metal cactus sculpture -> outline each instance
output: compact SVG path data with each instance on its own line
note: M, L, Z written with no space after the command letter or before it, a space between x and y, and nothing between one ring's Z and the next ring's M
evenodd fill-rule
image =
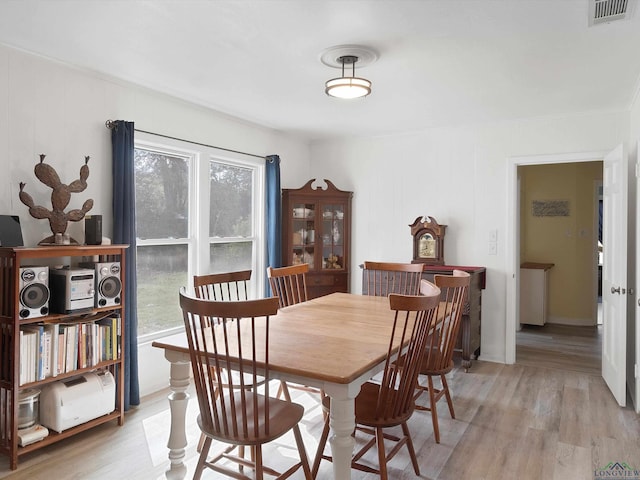
M35 175L40 181L52 189L51 200L53 209L48 209L42 206L35 205L32 197L24 191L25 183L20 181L20 188L19 199L29 208L29 212L35 219L48 219L53 235L42 240L38 244L56 244L56 234L64 235L69 221L80 221L93 206L93 200L89 199L85 201L81 209L75 209L68 212L63 211L68 206L72 193L78 193L86 190L89 173L88 161L90 157L85 155L85 163L80 170L80 178L67 185L62 183L54 168L48 164L44 163L45 154L40 154L40 161L34 168ZM78 244L76 240L71 238L69 243Z

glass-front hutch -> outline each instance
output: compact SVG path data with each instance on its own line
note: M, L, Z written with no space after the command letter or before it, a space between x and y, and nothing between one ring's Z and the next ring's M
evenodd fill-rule
M308 262L310 271L307 277L307 286L309 299L335 292L349 292L349 284L351 219L351 200L354 193L337 189L333 183L325 179L326 189L318 182L315 188L312 186L316 180L312 179L299 189L283 189L283 265L292 265Z

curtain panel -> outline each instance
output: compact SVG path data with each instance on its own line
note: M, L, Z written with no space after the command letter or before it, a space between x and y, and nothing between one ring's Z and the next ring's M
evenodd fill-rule
M276 268L282 266L282 260L281 256L282 248L282 219L281 196L280 165L280 157L277 155L270 155L266 157L266 200L265 204L266 222L266 255L267 265ZM270 288L265 269L264 275L265 289L265 296L270 296Z
M135 206L134 143L134 123L117 120L111 130L112 143L113 203L113 243L118 244L129 244L125 257L126 264L125 275L125 325L124 372L120 373L124 375L124 407L127 411L131 405L140 405L140 399L138 372L137 321L136 247Z

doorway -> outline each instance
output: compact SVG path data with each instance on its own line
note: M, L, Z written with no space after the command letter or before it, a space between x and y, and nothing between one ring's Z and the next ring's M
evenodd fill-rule
M519 328L516 335L516 362L583 372L599 376L601 372L600 339L597 323L598 245L601 239L599 224L599 197L595 185L602 183L603 163L599 161L527 165L517 167L520 180L520 307Z
M506 364L516 363L516 335L519 328L517 309L519 305L519 291L520 281L519 276L521 257L520 253L521 249L520 225L521 207L521 179L518 173L518 168L522 166L539 165L549 165L565 163L576 163L600 161L604 158L606 152L586 152L582 153L528 156L522 157L513 157L509 159L508 192L507 250L507 271L514 272L512 281L507 283L507 311L505 355ZM595 259L592 268L596 269ZM593 293L595 309L595 290ZM580 229L576 232L580 236Z

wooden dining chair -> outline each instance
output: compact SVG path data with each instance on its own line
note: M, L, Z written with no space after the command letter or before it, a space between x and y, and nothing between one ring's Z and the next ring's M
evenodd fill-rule
M307 301L306 275L309 270L309 265L306 263L295 265L276 268L271 267L267 267L267 273L272 295L278 298L280 307L285 307ZM289 388L319 394L322 399L325 396L324 391L318 388L297 384L289 383L282 381L276 396L279 399L283 394L286 400L290 400Z
M280 479L287 478L301 467L307 480L312 478L304 445L298 424L303 417L304 409L301 405L271 397L269 393L269 382L265 382L263 394L245 383L248 378L254 385L260 377L269 378L270 373L268 336L270 317L278 312L278 301L274 298L244 301L213 301L189 296L184 287L180 290L180 301L188 342L195 387L199 406L198 425L206 437L194 474L194 479L200 479L205 468L239 479L251 479L243 473L245 468L254 470L255 479L262 480L265 473ZM262 446L280 437L292 429L300 460L282 474L263 464ZM232 450L238 445L250 446L255 457L253 461L233 455ZM226 444L226 448L209 458L209 453L213 440ZM230 368L237 369L238 375L229 376L224 383L219 373ZM223 459L237 463L237 471L219 462ZM219 392L220 385L224 385L223 391Z
M193 282L195 294L197 298L215 301L241 301L249 299L249 286L252 270L245 270L243 271L226 272L213 274L197 275L193 275ZM229 387L227 376L233 373L223 369L220 373L220 378L224 386ZM253 385L248 379L244 382L250 388L254 388L259 386L264 383L264 378L259 377L257 385ZM197 452L201 452L206 436L202 433L197 448ZM244 447L239 446L239 454L244 457ZM219 318L214 320L219 323ZM215 374L213 378L219 378Z
M415 409L431 411L435 442L440 444L440 436L436 404L444 395L447 401L451 418L455 418L455 414L452 400L447 381L445 376L454 368L453 354L457 339L464 307L467 298L470 281L470 275L464 271L454 270L452 275L434 275L434 283L441 291L441 301L438 308L438 325L429 339L420 369L420 375L427 376L427 385L416 382L415 401L426 391L429 395L429 406L417 404ZM421 293L428 296L432 290L432 284L423 279L421 285ZM434 385L434 377L439 377L441 385L438 389Z
M355 409L356 435L361 432L372 436L352 458L352 468L363 471L378 474L382 480L389 479L387 464L403 446L406 446L416 475L420 475L419 467L407 422L414 411L414 402L413 395L429 331L432 327L439 301L439 292L437 288L432 296L410 296L393 294L389 296L390 307L394 314L389 319L392 326L387 357L380 382L369 381L363 385L355 400ZM311 473L316 476L322 459L332 460L324 451L330 428L329 419L326 417ZM374 446L377 446L378 466L365 463L360 459ZM402 432L401 437L385 433L385 428L401 426ZM388 454L385 448L385 440L396 442ZM330 396L323 399L323 408L330 411ZM398 359L398 345L404 345L400 362Z
M422 264L382 262L378 262L364 261L363 290L363 294L373 296L387 296L392 293L408 295L418 295L423 268Z
M309 271L309 264L304 263L296 265L276 268L271 267L267 267L267 276L269 281L271 292L274 297L278 297L280 307L284 307L307 301L307 296L306 275Z
M239 271L200 275L193 275L193 281L196 297L216 301L224 301L245 300L249 300L249 285L251 278L252 270Z

